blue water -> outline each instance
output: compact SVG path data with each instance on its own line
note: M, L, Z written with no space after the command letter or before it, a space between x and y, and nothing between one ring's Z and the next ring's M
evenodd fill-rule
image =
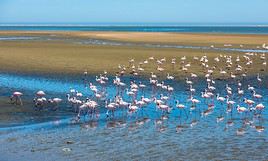
M206 110L208 106L199 94L206 86L206 81L202 79L195 81L193 87L197 90L194 97L202 101L196 107L200 110L190 111L191 103L187 101L188 97L188 92L184 81L164 81L175 88L174 92L168 103L174 107L176 98L186 105L187 116L182 112L175 108L170 114L162 115L161 112L155 110L155 104L150 104L146 106L145 113L139 112L137 116L124 117L120 111L117 111L114 118L106 118L104 104L103 102L99 101L101 111L101 115L99 119L91 119L87 117L83 119L78 123L74 122L75 114L69 110L71 108L65 101L60 104L60 110L52 112L47 111L27 112L19 112L12 114L16 116L26 115L27 116L13 121L18 123L3 125L1 121L0 136L0 144L5 145L0 152L0 160L39 160L50 155L51 160L86 160L89 158L93 160L211 160L267 160L268 156L267 149L268 123L267 125L268 112L266 108L260 118L252 118L252 125L246 125L240 115L235 111L233 115L222 113L221 109L226 107L215 100L215 108L211 114L207 116L202 116L202 112ZM23 100L29 100L34 97L34 93L38 90L43 90L47 93L47 97L59 97L65 100L66 95L69 91L70 87L82 92L85 96L94 99L88 89L84 87L83 81L79 76L57 77L51 77L32 75L4 74L0 74L0 95L7 98L15 90L24 92ZM215 86L217 89L214 93L218 93L222 96L226 95L225 88L227 82L236 92L236 85L235 81L227 80L216 80ZM256 77L247 77L241 81L242 87L245 91L244 97L251 98L251 94L247 89L248 84L257 84ZM267 108L268 104L268 89L266 83L256 87L256 91L264 96L263 100L256 101L264 103ZM148 86L146 89L138 94L138 99L144 93L146 98L152 95L148 80L141 78L135 78L137 82L140 81ZM110 77L107 87L107 93L109 98L114 98L116 89L112 84L112 77ZM239 102L238 96L235 93L232 98L240 105L246 106L243 102ZM264 132L257 132L254 126L264 126ZM216 123L217 117L223 114L225 118L222 122ZM121 80L129 85L129 83L132 77L125 77ZM243 135L237 135L237 129L241 129L246 133ZM232 120L234 124L233 127L227 124L228 120ZM125 93L123 96L124 100L130 101L130 99ZM67 148L71 148L71 152L65 152L61 149ZM96 84L93 76L87 79ZM156 96L159 99L159 93L168 94L160 90ZM263 76L263 82L267 82L268 78ZM69 140L73 141L73 144L65 144ZM167 121L161 116L168 116ZM32 105L26 108L33 109ZM159 125L157 121L163 121ZM197 124L192 124L195 120ZM176 129L179 125L180 130Z
M62 104L61 109L64 111L66 111L68 105L66 105L66 95L70 89L75 89L80 92L84 94L83 98L89 97L94 100L94 97L92 97L92 92L87 88L85 86L81 78L70 77L66 77L50 78L39 76L34 75L30 75L0 74L0 79L1 95L7 97L14 91L19 91L23 92L23 99L31 99L35 96L34 93L39 90L42 90L46 92L48 98L59 97L65 100ZM185 85L184 81L164 81L168 84L174 87L175 91L171 96L168 104L175 107L175 100L181 100L179 101L189 107L191 106L191 103L187 101L189 97L186 85ZM195 98L202 100L202 104L199 107L200 110L206 110L207 106L203 99L201 98L200 93L207 87L204 79L200 79L198 83L193 87L197 90ZM217 89L214 93L218 93L222 96L227 95L224 89L227 82L235 90L236 86L233 81L224 80L226 81L217 81L215 86ZM139 99L143 95L146 97L152 97L152 93L149 81L141 78L135 80L143 83L148 86L143 92L139 92L138 97ZM266 106L268 106L267 102L268 102L266 95L268 94L268 90L265 84L260 86L256 86L256 91L264 96L262 100L256 102L262 102ZM109 83L106 87L107 95L107 99L112 98L116 95L116 88L113 86L112 81L113 77L110 77ZM243 80L242 82L245 92L248 84L257 84L255 77L249 77ZM148 106L149 112L149 116L153 119L159 116L159 113L155 112L155 105L151 104ZM238 97L235 93L232 97L238 104L246 106L241 99L239 104L238 102ZM133 79L130 77L123 77L122 81L128 84ZM168 93L160 90L155 96L159 98L161 93L168 96ZM105 113L103 101L99 101L103 114ZM252 97L250 92L246 92L244 96L246 98L250 98ZM132 100L124 93L123 98L129 102ZM178 115L178 111L176 109L170 116L174 116ZM94 83L95 82L94 77L90 77L87 79ZM216 100L216 110L218 106L222 107L222 105L218 104ZM221 111L217 110L214 112L217 113ZM267 115L267 110L264 114L264 116ZM268 80L265 77L264 80ZM49 117L47 121L49 121Z
M117 31L140 32L168 32L189 33L231 33L252 34L268 34L268 26L0 26L0 30L22 30L43 31Z

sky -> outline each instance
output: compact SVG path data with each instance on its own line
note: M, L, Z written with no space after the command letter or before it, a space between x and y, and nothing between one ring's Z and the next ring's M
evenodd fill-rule
M249 24L268 24L268 8L267 10L268 0L0 0L0 24L73 24L123 24L143 24L192 24Z

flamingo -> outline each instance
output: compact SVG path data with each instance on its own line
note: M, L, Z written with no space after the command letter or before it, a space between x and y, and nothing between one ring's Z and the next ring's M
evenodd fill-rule
M170 98L167 96L162 95L164 94L160 94L160 99L164 101L166 101Z
M145 70L139 66L138 67L138 71L140 71L140 72Z
M124 101L121 97L118 102L117 102L121 108L122 106L123 108L128 107L129 103Z
M154 97L153 100L156 104L164 104L164 101L160 99L156 99L156 97Z
M221 104L222 105L224 104L222 103L226 100L225 99L224 97L220 97L218 93L216 98L218 102L219 101ZM223 106L221 109L223 113ZM220 121L220 120L219 119L219 121Z
M244 102L249 105L253 105L255 102L252 100L244 98Z
M185 61L186 60L186 56L184 56L180 58L182 59L180 60Z
M102 95L99 93L95 93L95 96L97 100L101 99Z
M192 84L190 84L190 89L189 90L191 94L191 95L196 92L196 89L193 88Z
M143 88L142 89L146 88L146 85L145 85L140 82L139 83L139 88Z
M129 91L129 89L126 89L126 92L128 96L134 96L136 94L132 91Z
M141 100L147 104L149 104L152 100L148 98L146 98L143 96L141 96Z
M150 78L149 82L150 80L150 84L156 85L157 81L157 80Z
M57 110L58 108L59 103L63 101L61 100L63 99L59 98L55 97L57 98L48 99L48 103L54 104L54 110Z
M253 86L248 85L248 90L253 92L255 89Z
M182 68L182 71L187 72L188 71L188 67L187 69L184 65Z
M197 104L201 102L199 100L192 97L193 98L190 98L191 103L192 101L192 106L195 107L196 105Z
M138 112L136 111L140 108L139 107L133 104L129 104L128 108L131 113Z
M209 96L206 92L201 92L201 97L205 99L205 102L208 102L206 101L210 98L210 94Z
M86 112L90 112L92 118L93 117L95 113L97 119L98 116L99 117L97 113L96 112L96 108L97 110L98 103L92 100L89 100L85 103L87 106L88 111Z
M259 105L258 103L255 107L255 109L262 111L265 107L261 102Z
M89 88L90 86L90 90L94 93L97 93L98 91L97 87L95 86L91 83L90 82Z
M76 96L78 97L82 97L83 95L83 94L77 91L76 92Z
M194 83L187 78L189 77L186 77L186 84L189 85Z
M208 83L208 87L209 91L213 91L217 89L216 88Z
M264 43L262 46L263 49L268 49L268 46Z
M174 70L176 63L176 59L174 57L171 61L171 63L173 67Z
M244 90L241 90L239 87L238 89L238 93L240 97L244 94Z
M10 98L11 103L14 103L17 105L19 103L22 107L23 104L21 98L21 97L23 94L23 93L17 91L13 92L13 93L10 97ZM15 99L15 101L13 102L13 99Z
M255 90L253 90L253 97L257 99L261 99L263 96L259 94L258 93L257 95Z
M70 104L71 104L74 109L75 112L77 112L79 108L79 107L82 103L83 102L75 97L71 97L70 94L67 94L67 99Z
M222 76L223 78L227 73L228 72L221 70L223 69L220 69L220 73Z
M244 99L244 104L245 102L248 106L252 107L254 103L255 104L256 103L252 100L245 98ZM252 110L251 108L250 110Z
M135 100L135 104L141 109L146 103L142 100L137 101L139 100Z
M174 78L174 76L171 76L168 72L167 74L167 79L169 80L173 80Z
M165 104L157 104L157 108L161 110L162 112L166 112L169 113L170 112L172 108Z
M40 109L44 108L45 103L46 105L47 99L44 97L36 97L38 98L34 98L33 102L35 103L35 107L39 110L42 110Z
M151 78L157 78L157 77L152 71L151 74Z
M265 106L261 103L260 103L256 105L254 109L256 112L256 109L258 113L256 113L260 115L265 108Z
M184 104L180 104L178 100L176 100L175 103L176 103L176 107L180 110L180 118L181 116L181 110L183 110L184 111L187 118L188 118L188 116L185 109L186 108Z
M248 111L248 109L247 108L242 106L242 107L239 105L237 105L237 110L240 114L241 113Z
M84 103L85 104L80 105L78 109L80 110L78 110L77 119L79 120L83 111L85 113L86 109L87 111L88 105Z
M257 80L260 84L262 82L262 78L261 80L260 75L258 72L257 76Z
M197 74L191 73L191 76L189 77L193 78L197 78L198 77Z
M228 106L227 112L228 112L232 111L230 112L234 111L232 110L233 106L236 102L231 100L230 101L228 95L227 98L226 102ZM231 114L232 114L232 113L231 112Z
M225 99L224 97L220 97L218 93L217 96L217 98L216 99L222 103L226 100Z
M174 88L169 85L167 86L167 90L170 94L171 93L174 91Z
M154 57L150 57L147 59L151 60L154 60Z
M167 90L168 86L164 84L164 81L162 81L161 86L162 89Z
M228 86L230 85L226 84L226 90L228 91L232 91L232 88Z
M44 91L40 90L41 91L36 92L36 94L38 97L42 97L46 95Z
M146 85L141 83L142 82L139 82L139 86L138 86L142 91L143 93L144 91L144 90L146 87Z
M106 115L108 118L109 116L109 111L112 111L112 116L114 116L114 114L116 107L117 104L113 102L110 102L109 105L107 100L106 103L105 107L107 108Z

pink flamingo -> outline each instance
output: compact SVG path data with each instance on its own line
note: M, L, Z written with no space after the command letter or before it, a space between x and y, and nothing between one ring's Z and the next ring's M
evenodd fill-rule
M249 110L245 107L238 105L237 104L237 109L238 113L244 113L248 111Z
M105 107L107 108L106 116L109 117L109 111L113 112L112 113L112 116L114 116L114 114L117 104L113 102L110 101L109 105L107 100L106 102L106 103Z
M36 96L40 97L44 97L46 95L44 91L40 90L41 91L36 92Z
M54 99L50 99L49 98L48 103L54 104L54 106L53 110L57 110L58 108L59 103L62 102L62 99L58 98L52 98Z
M13 92L13 93L10 97L10 99L11 103L15 103L17 106L18 102L22 107L23 104L21 98L21 97L23 94L23 93L16 91L17 92ZM12 100L15 99L15 101Z
M263 113L262 112L265 108L265 107L261 102L259 105L258 103L255 107L256 110L260 111L259 114Z

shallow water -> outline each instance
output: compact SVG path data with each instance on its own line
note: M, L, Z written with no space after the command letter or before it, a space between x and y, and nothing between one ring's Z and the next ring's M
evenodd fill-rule
M0 41L4 41L19 40L31 40L38 39L38 37L24 36L8 36L6 37L0 37Z
M215 101L215 108L211 114L203 117L201 113L208 109L207 105L200 96L200 92L205 88L205 80L199 80L194 82L194 87L197 91L196 98L203 102L197 105L198 110L189 112L191 106L190 102L187 102L188 94L184 81L166 81L166 83L172 85L175 89L172 98L168 104L175 106L174 100L177 99L187 106L188 111L187 116L175 108L169 115L163 115L155 110L155 105L151 104L146 107L145 111L131 117L125 117L121 112L117 112L114 118L107 119L105 114L104 103L100 102L101 114L99 120L92 120L88 117L77 123L73 121L75 115L70 109L66 102L61 103L59 111L31 111L33 107L31 104L25 108L30 110L19 114L31 117L31 121L26 117L21 117L12 124L8 123L4 125L4 119L1 123L0 134L0 143L1 147L0 156L0 160L38 160L50 156L51 160L268 160L267 123L268 114L267 109L263 111L261 118L256 117L252 119L253 123L250 125L244 124L240 114L235 112L233 115L222 113L221 109L227 105L222 105ZM70 88L74 88L89 96L92 94L89 90L85 88L82 79L77 77L46 77L31 75L0 74L0 95L7 98L14 89L24 92L23 99L30 100L34 97L34 93L38 90L43 90L47 92L48 97L60 97L65 99L66 95ZM256 87L256 91L265 97L259 102L263 102L266 107L268 106L268 94L267 83ZM217 92L222 96L226 95L224 86L227 81L216 80L216 84ZM243 88L246 92L247 84L257 84L255 77L249 78L242 80ZM107 89L109 97L113 98L115 94L115 88L111 85L112 79L111 77ZM144 91L145 97L151 97L151 90L146 79L139 79L149 87ZM222 122L217 123L217 117L224 114L225 118ZM257 132L256 126L260 126L264 127L264 132ZM229 85L235 89L234 81L228 80ZM247 91L243 97L251 98L251 93ZM128 82L133 78L127 77L121 81ZM237 135L238 129L245 133L242 135ZM238 98L234 94L233 99L238 102ZM233 121L233 125L226 123L231 120ZM129 100L128 96L124 95L124 99ZM93 82L93 77L87 78ZM267 82L267 76L262 82ZM239 105L246 105L240 102Z

